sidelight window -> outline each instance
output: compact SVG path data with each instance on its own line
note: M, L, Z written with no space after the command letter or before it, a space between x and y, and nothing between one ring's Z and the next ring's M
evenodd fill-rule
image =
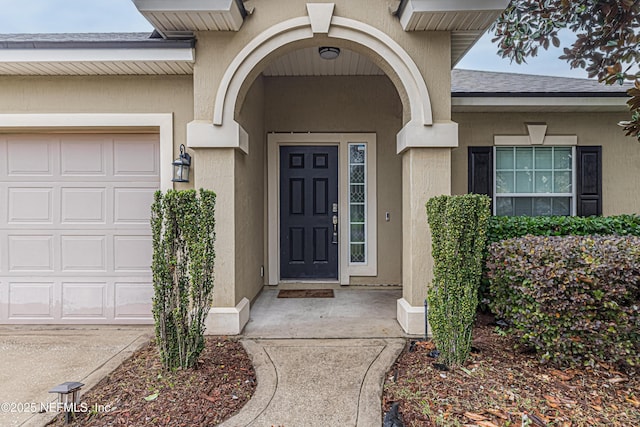
M367 229L366 225L367 221L367 180L366 167L367 157L366 144L362 143L349 143L349 249L350 263L366 263Z

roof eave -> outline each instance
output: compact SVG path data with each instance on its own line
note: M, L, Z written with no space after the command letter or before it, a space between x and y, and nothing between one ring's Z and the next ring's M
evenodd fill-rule
M402 0L395 13L398 17L402 28L406 31L447 31L451 33L451 66L455 66L499 16L509 4L509 0Z
M183 0L179 1L167 0L132 0L138 10L153 26L159 33L168 38L177 33L182 35L186 32L205 31L239 31L248 13L241 0Z

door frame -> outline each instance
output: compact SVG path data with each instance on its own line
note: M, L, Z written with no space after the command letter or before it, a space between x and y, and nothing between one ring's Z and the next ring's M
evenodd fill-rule
M268 285L277 285L281 283L280 274L280 158L279 154L280 146L320 146L325 145L338 146L338 189L339 219L338 276L340 285L348 285L351 276L377 276L377 226L376 133L268 133L267 138L267 168L268 190L267 212L268 224L267 231ZM348 205L348 143L367 143L367 159L366 168L367 178L366 207L367 263L349 263L349 238L344 232L349 230Z

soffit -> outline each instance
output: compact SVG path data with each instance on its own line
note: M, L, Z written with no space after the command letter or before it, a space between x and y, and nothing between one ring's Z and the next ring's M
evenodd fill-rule
M457 63L499 16L509 4L509 0L403 0L401 4L398 13L402 27L405 31L451 31L451 53L452 67Z
M195 31L238 31L242 25L246 12L241 0L183 0L179 1L167 0L132 0L141 14L153 25L156 30L168 38L186 36Z
M61 34L0 34L0 75L175 75L192 74L195 55L193 40L167 40L160 38L150 38L148 33L79 33Z

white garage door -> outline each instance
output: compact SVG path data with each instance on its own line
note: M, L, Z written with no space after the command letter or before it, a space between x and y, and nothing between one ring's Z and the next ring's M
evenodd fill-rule
M34 135L0 135L0 323L152 323L151 302L153 292L150 269L152 254L149 220L154 191L159 188L159 144L157 135L123 134L38 134Z

